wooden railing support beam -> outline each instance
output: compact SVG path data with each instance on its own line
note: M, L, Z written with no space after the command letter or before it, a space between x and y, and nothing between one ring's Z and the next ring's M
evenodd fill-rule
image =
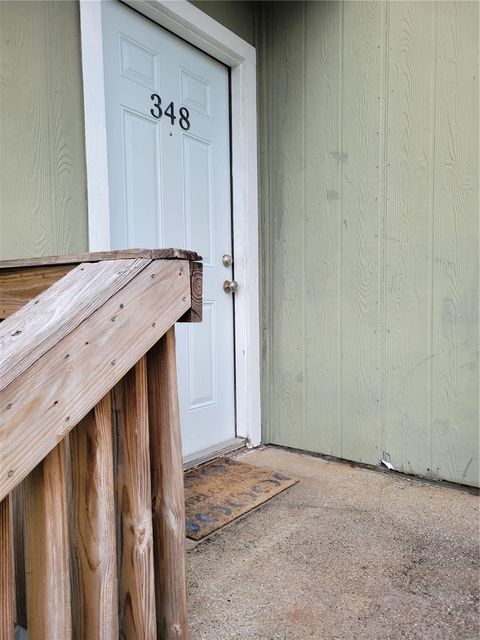
M152 478L153 523L155 548L155 569L157 620L157 640L184 640L188 639L185 575L185 532L184 495L181 440L178 399L174 328L172 327L156 345L148 352L148 389Z
M0 502L0 638L3 640L13 640L14 636L14 610L15 604L14 585L12 524L11 499L8 495L4 500Z
M71 616L68 536L65 458L65 444L62 440L29 475L26 484L26 530L27 588L27 615L29 640L63 639L71 640Z
M182 458L175 351L174 322L200 322L202 318L202 266L196 253L173 249L161 250L134 250L0 263L0 453L0 639L12 640L15 622L28 630L29 640L115 640L120 636L126 640L188 640L185 573L185 525Z
M202 322L203 312L203 263L192 261L189 262L190 282L191 306L189 310L179 319L179 322L186 323L197 323Z
M156 634L153 529L152 524L150 462L146 357L144 355L114 389L113 394L118 436L118 500L121 519L122 541L119 592L121 637L127 640L155 640Z
M96 279L101 294L90 291L90 296L96 299L95 308L76 316L76 327L69 326L68 322L73 313L68 288L55 299L56 322L39 344L35 344L35 337L23 323L30 318L32 309L26 307L0 324L0 436L2 443L0 454L0 500L9 493L103 397L190 307L190 279L187 271L188 261L158 260L146 265L120 289L110 292L111 285ZM75 280L83 273L80 267L68 274L67 278ZM25 445L22 456L18 456L18 444L21 440ZM52 316L49 303L45 309L46 320ZM42 308L42 300L32 302L32 307ZM100 271L106 269L104 262L95 266ZM62 327L61 335L56 332L55 327ZM44 297L53 295L50 289ZM84 295L78 300L81 307ZM2 351L2 339L6 346ZM2 388L2 378L6 385Z
M25 549L25 481L16 486L11 495L11 507L13 514L14 565L15 587L15 623L23 628L27 629L26 592Z
M71 459L72 491L72 525L71 529L73 590L72 597L72 621L75 640L118 640L118 632L115 509L115 500L113 470L113 449L112 416L110 394L107 394L69 435Z

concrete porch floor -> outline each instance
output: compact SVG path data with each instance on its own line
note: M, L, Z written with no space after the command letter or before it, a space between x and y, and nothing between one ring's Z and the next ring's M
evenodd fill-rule
M189 544L187 555L189 610L192 640L307 640L415 639L422 640L477 640L479 636L479 503L477 495L451 487L424 483L395 475L389 475L270 447L243 454L239 459L296 476L300 482L247 515L200 542Z

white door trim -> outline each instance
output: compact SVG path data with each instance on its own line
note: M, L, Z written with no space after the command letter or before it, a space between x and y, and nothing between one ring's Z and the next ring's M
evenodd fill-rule
M252 447L261 443L259 309L257 162L256 101L256 53L253 47L185 0L122 0L139 12L225 64L231 68L232 150L232 191L233 205L234 267L235 279L240 283L240 290L235 295L235 343L237 436L245 438ZM99 0L80 0L81 30L88 202L89 251L109 250L110 242L108 179L101 9Z

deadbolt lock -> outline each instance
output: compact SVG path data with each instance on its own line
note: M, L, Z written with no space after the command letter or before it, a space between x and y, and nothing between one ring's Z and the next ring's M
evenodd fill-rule
M239 287L238 282L234 281L236 280L230 281L226 280L223 285L223 290L224 288L225 293L234 293L238 291Z
M228 268L229 267L233 264L233 261L232 256L228 255L229 254L224 254L222 258L222 262L224 266L224 267Z

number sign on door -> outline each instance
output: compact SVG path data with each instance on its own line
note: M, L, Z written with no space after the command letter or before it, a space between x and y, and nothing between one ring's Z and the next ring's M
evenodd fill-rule
M189 119L190 115L189 110L185 107L180 107L179 112L179 116L175 116L175 108L173 100L168 105L164 112L161 107L162 101L161 97L158 94L154 93L150 96L154 106L150 110L151 115L157 119L160 119L163 115L169 118L172 126L175 124L175 120L179 117L179 121L180 127L184 130L190 129L190 123Z

